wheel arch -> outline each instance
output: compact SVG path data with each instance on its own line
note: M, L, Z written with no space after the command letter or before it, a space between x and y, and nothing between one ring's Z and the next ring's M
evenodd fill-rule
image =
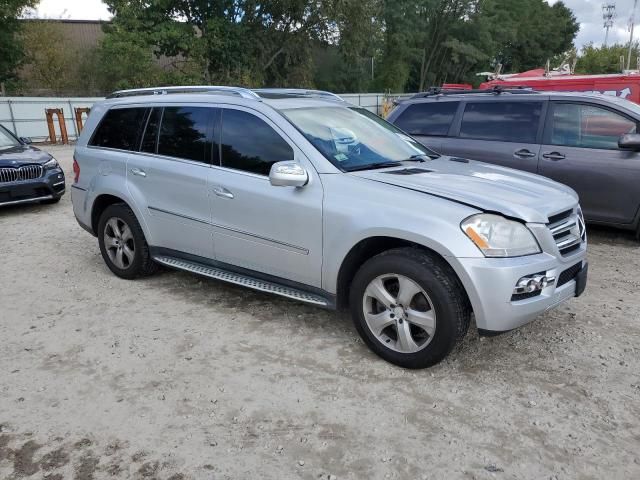
M93 203L91 213L91 227L93 231L97 236L98 232L98 225L100 218L102 214L110 205L122 203L130 206L127 201L115 195L109 194L101 194L97 196Z
M367 261L377 255L389 250L403 247L410 248L415 248L423 251L436 258L450 269L459 282L469 301L469 294L462 280L455 269L443 254L434 249L413 241L391 236L372 236L361 240L351 248L344 258L339 268L336 287L336 304L338 308L347 308L349 303L349 290L354 277L359 268Z

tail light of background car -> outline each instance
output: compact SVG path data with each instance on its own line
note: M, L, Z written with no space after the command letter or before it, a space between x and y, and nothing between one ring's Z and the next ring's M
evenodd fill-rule
M74 178L74 183L77 183L79 179L80 171L80 167L77 161L74 156L73 166Z

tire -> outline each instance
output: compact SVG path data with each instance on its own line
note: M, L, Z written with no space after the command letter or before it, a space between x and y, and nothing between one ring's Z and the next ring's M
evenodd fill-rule
M362 265L353 279L350 292L350 306L353 320L358 333L371 350L388 362L406 368L415 369L429 367L441 361L466 334L470 322L471 308L463 287L450 266L436 256L417 248L401 248L387 251L372 258ZM410 305L400 305L401 300Z
M114 204L107 207L100 217L98 225L98 237L101 254L108 268L118 277L130 280L150 275L156 271L157 266L151 257L148 245L141 227L133 211L125 204ZM111 241L116 240L115 244Z

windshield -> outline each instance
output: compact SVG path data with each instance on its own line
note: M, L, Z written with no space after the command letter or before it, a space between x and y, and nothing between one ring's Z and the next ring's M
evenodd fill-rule
M0 126L0 149L3 149L13 147L20 145L19 141L8 132L4 127Z
M438 156L435 152L423 146L400 130L365 109L337 107L328 107L288 109L281 111L326 158L343 171L351 171L399 165L401 161L414 160L424 160L428 157Z

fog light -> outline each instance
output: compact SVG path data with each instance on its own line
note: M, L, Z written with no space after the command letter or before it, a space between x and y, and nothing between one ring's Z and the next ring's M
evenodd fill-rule
M550 285L553 285L555 282L555 277L548 277L543 274L536 274L524 277L519 279L512 293L516 295L527 293L532 293L543 289Z

